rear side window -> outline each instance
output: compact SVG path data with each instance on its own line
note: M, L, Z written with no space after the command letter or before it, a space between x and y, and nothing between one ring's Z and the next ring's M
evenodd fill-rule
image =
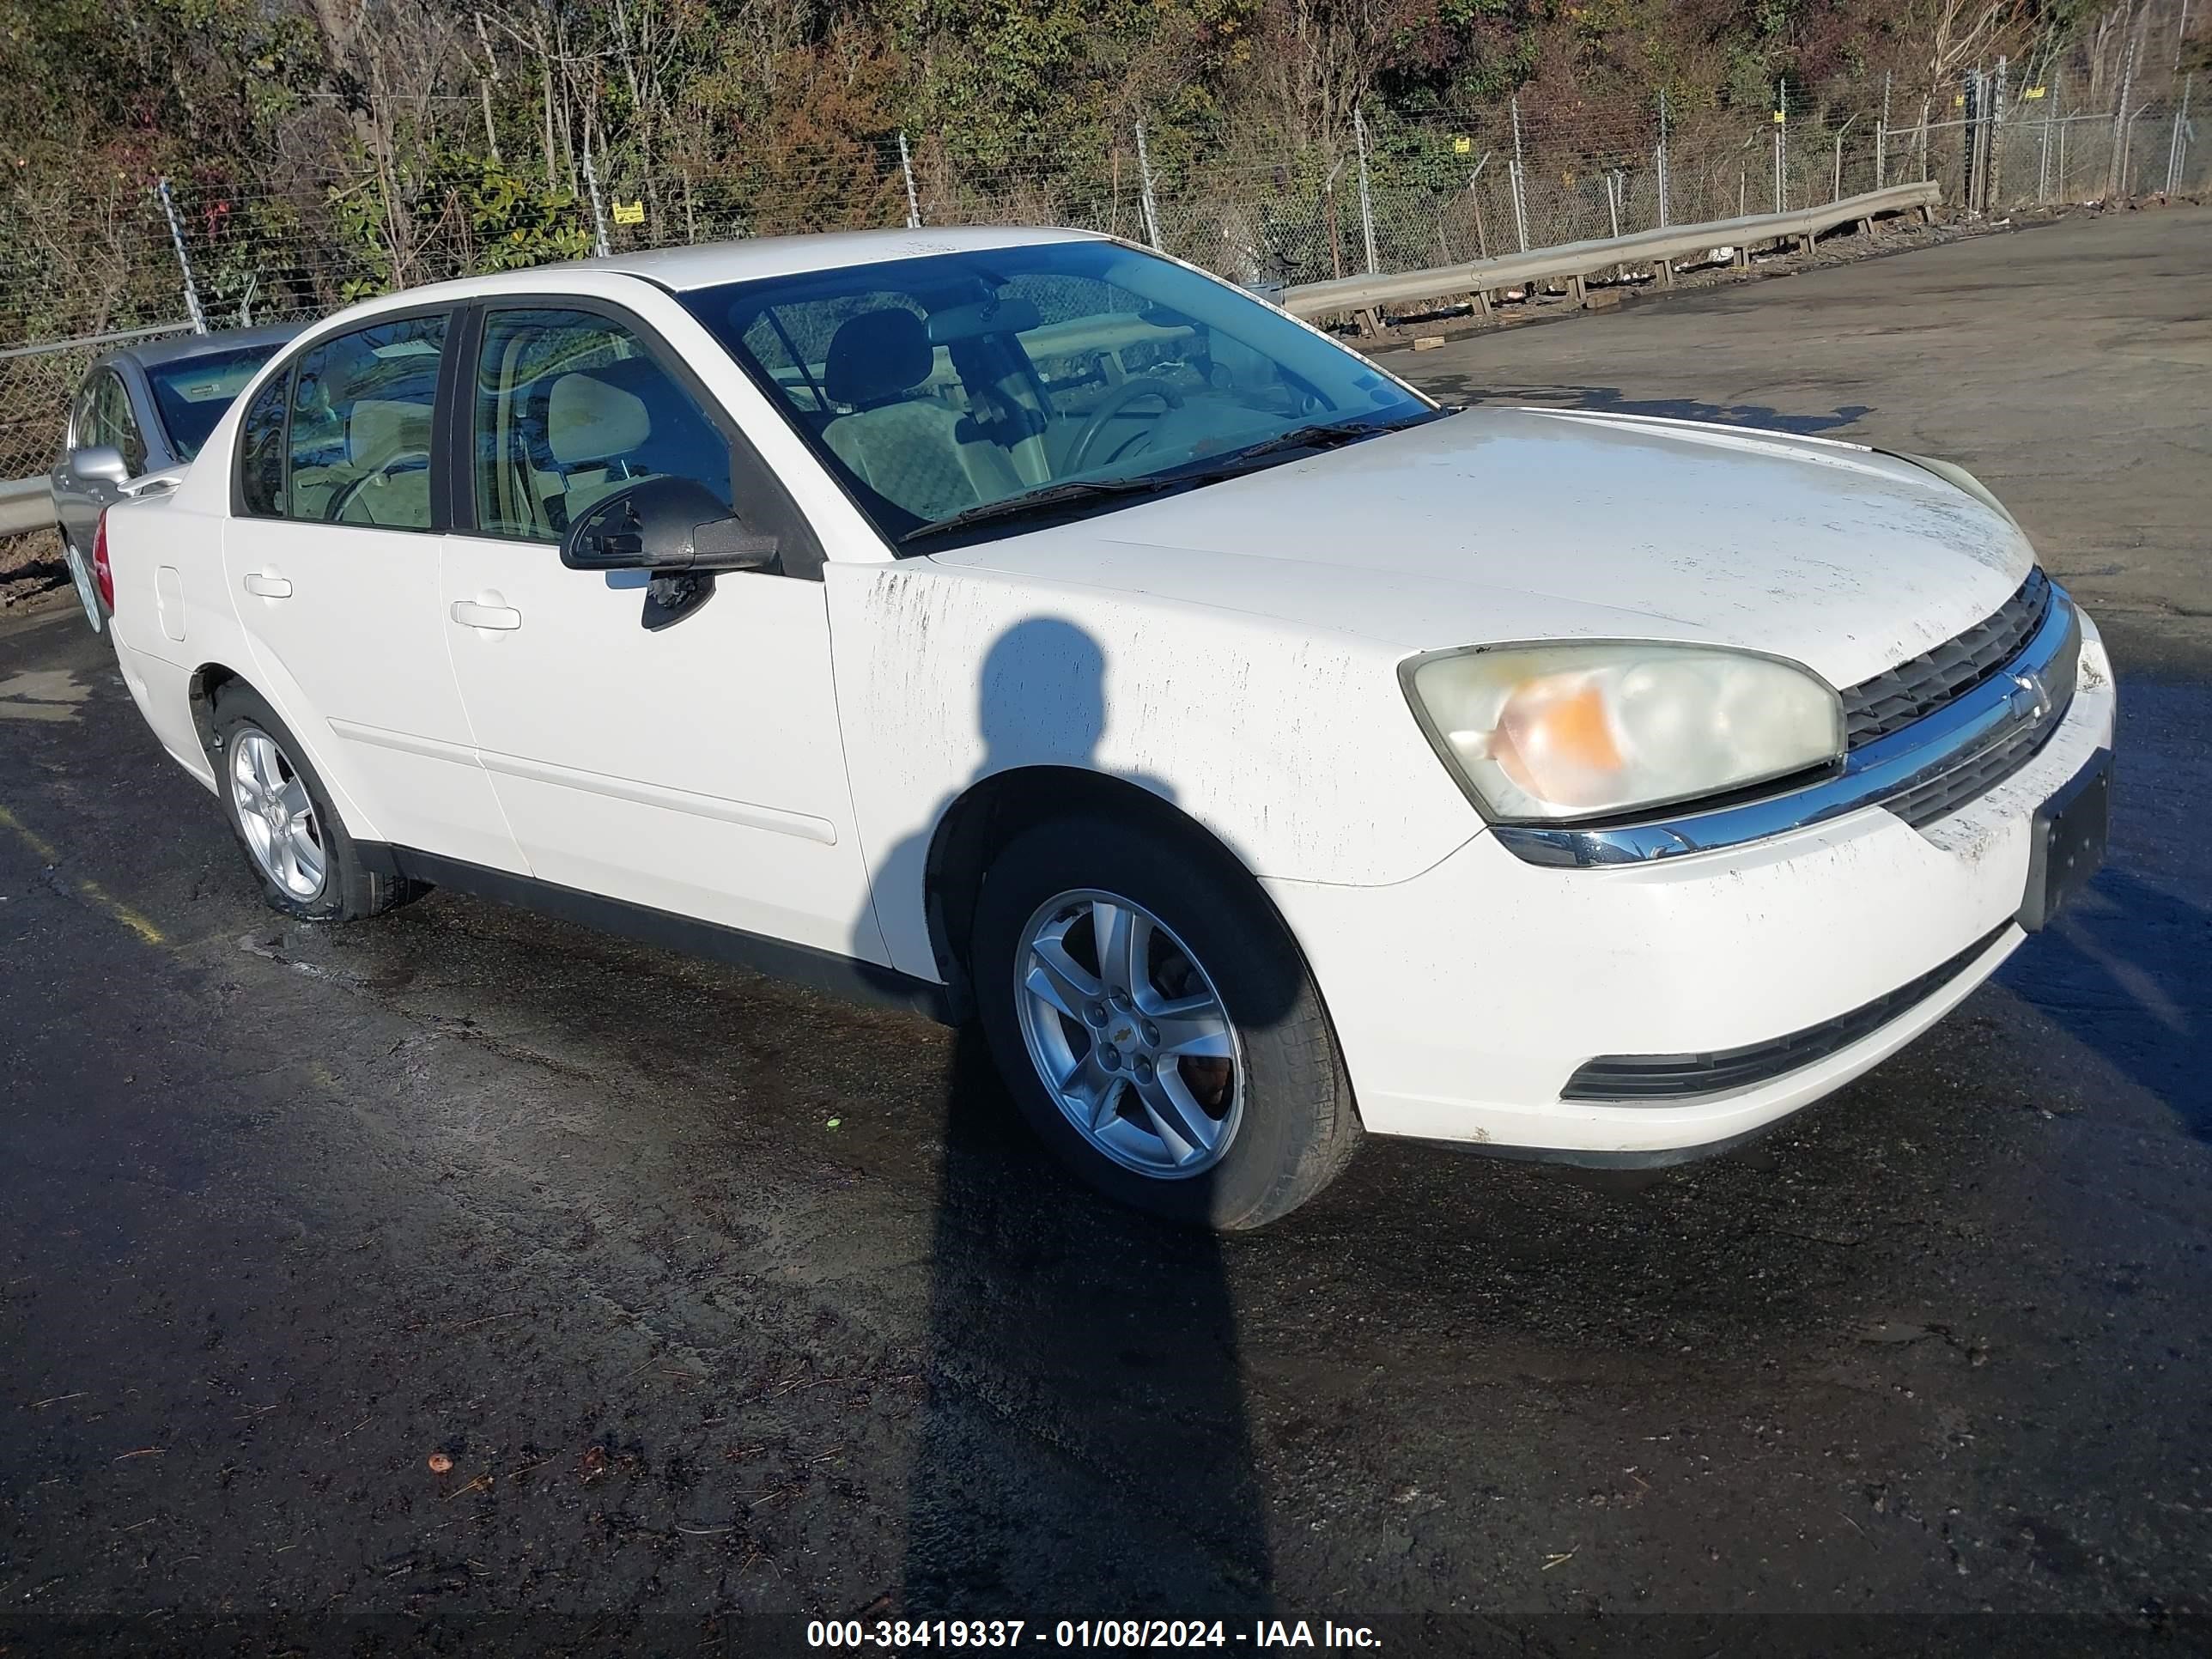
M283 517L284 447L285 413L290 393L291 376L281 373L259 391L242 417L239 438L240 511L250 517Z
M733 501L728 442L684 386L657 362L636 333L614 319L592 313L548 308L491 311L486 317L473 381L473 463L476 525L483 534L557 543L568 525L599 499L640 479L672 475L699 482L726 506Z
M193 460L224 410L270 356L274 347L258 346L155 365L145 371L155 408L178 460Z
M313 347L301 360L295 376L285 453L283 513L294 520L427 532L431 526L430 471L434 398L447 319L441 316L398 319L335 337Z

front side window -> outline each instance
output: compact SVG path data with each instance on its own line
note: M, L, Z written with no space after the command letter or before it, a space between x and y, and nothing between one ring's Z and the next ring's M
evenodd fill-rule
M1188 487L1436 416L1436 407L1354 354L1234 289L1140 250L1103 240L1077 240L937 255L697 289L681 298L759 383L893 544L916 543L971 522L1011 523L1030 509L1054 513L1106 511L1141 493Z
M98 378L94 390L94 444L112 446L121 452L129 471L135 476L144 470L147 457L144 444L131 406L129 395L118 375L106 370Z
M177 459L184 462L195 459L220 416L276 349L270 345L240 349L150 366L145 372L156 410Z
M258 392L241 419L238 441L240 509L246 515L258 517L284 517L285 417L291 390L291 375L280 372Z
M635 331L596 313L553 308L519 308L487 313L472 385L472 465L477 528L485 534L557 544L569 523L607 495L641 479L671 475L699 482L726 506L732 501L729 446L695 399L653 357Z
M431 528L430 466L434 404L447 319L433 316L401 319L378 324L327 340L310 349L299 362L291 406L284 490L286 514L295 520L413 530Z

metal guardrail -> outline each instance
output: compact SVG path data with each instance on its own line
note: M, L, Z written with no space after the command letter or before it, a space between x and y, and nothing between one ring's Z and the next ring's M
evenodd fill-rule
M1723 247L1734 247L1738 265L1748 264L1748 249L1753 244L1796 240L1805 245L1823 232L1855 222L1869 226L1875 216L1933 207L1941 204L1940 187L1932 181L1903 185L1799 210L1639 232L1617 238L1587 240L1407 273L1354 276L1293 286L1284 290L1276 302L1303 319L1352 314L1371 333L1386 307L1468 296L1478 314L1486 314L1492 292L1562 279L1578 301L1585 277L1619 265L1652 265L1659 286L1671 284L1674 262Z
M1805 243L1823 232L1856 221L1869 226L1876 216L1932 208L1941 203L1940 187L1931 181L1895 186L1802 210L1636 233L1623 237L1577 242L1475 262L1402 274L1353 277L1294 286L1281 291L1277 302L1300 317L1357 315L1369 331L1376 330L1383 307L1468 295L1479 313L1487 313L1491 292L1564 278L1578 301L1585 276L1620 264L1652 265L1661 285L1671 283L1673 262L1718 248L1734 247L1738 264L1747 264L1750 245L1797 239ZM56 520L47 479L42 477L0 483L0 536L49 527Z
M43 476L0 483L0 536L53 527L57 520L48 478Z

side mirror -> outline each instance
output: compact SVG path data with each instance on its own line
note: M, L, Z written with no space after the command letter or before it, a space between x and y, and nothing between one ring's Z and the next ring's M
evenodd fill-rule
M777 562L778 544L775 536L753 534L712 492L696 481L671 476L642 480L600 500L569 525L560 544L560 557L568 568L591 572L640 568L658 574L701 574L772 569Z
M570 524L559 545L562 562L570 568L590 571L644 570L650 575L641 623L647 630L659 631L695 612L712 597L718 573L770 570L778 568L778 541L775 536L752 533L714 494L695 480L664 476L631 484L597 502Z
M106 483L118 487L127 483L131 476L127 464L119 448L111 445L95 445L71 450L69 459L69 470L79 480L90 483Z

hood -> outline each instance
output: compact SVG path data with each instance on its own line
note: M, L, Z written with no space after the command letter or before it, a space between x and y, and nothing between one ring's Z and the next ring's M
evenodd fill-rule
M1793 659L1845 688L1950 638L1998 610L2033 568L2033 550L2008 518L1915 464L1853 444L1672 420L1523 409L1471 410L1280 466L1081 521L945 552L938 561L1270 615L1318 630L1370 635L1411 652L1541 637L1618 637L1728 644Z

